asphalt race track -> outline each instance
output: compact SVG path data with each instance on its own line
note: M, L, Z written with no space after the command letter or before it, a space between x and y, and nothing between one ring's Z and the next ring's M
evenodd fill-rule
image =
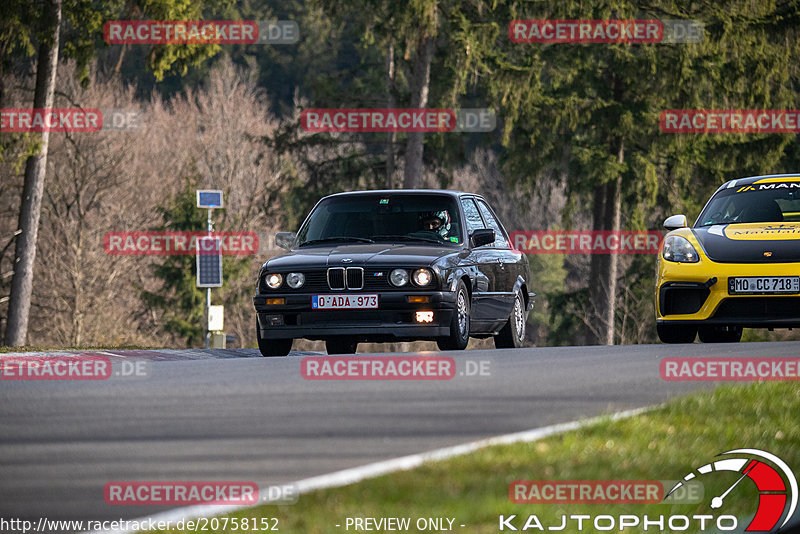
M104 503L103 486L110 481L149 480L253 480L261 486L289 482L386 459L489 437L631 408L652 405L693 390L714 387L712 382L664 382L659 376L659 359L668 356L797 356L800 343L751 343L728 345L708 345L535 348L498 351L472 351L425 354L454 356L459 374L446 381L308 381L300 376L301 357L317 353L292 354L284 358L261 358L255 350L167 351L119 351L111 357L117 360L136 358L149 362L147 378L116 378L100 381L0 381L0 501L4 517L63 519L103 519L134 518L170 509L163 506L112 506ZM489 361L490 376L462 376L468 362Z

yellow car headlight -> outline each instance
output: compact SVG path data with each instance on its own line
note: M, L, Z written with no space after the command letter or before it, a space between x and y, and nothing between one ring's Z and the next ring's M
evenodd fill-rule
M684 263L694 263L699 262L699 256L696 250L688 240L680 236L668 236L665 240L662 254L664 259L668 261Z

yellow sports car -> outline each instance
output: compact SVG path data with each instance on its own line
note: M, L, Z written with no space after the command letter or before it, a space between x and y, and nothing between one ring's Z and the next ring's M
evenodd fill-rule
M697 335L702 342L739 342L743 328L787 328L800 327L800 175L767 175L729 181L720 187L705 206L693 227L689 228L685 215L675 215L665 220L664 225L669 231L657 258L656 273L655 304L658 336L664 343L692 343Z

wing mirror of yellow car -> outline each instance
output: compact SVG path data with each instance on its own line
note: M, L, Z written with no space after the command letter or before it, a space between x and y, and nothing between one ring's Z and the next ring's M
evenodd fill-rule
M669 217L664 221L663 226L669 230L673 230L687 227L688 225L686 216L682 214L674 215Z

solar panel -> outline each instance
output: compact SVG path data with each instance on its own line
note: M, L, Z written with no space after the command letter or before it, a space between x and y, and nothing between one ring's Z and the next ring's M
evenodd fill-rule
M197 253L196 257L197 269L197 287L222 287L222 254L221 241L219 237L209 236L198 237L197 244Z
M196 190L197 198L197 208L223 208L223 192L220 190Z

